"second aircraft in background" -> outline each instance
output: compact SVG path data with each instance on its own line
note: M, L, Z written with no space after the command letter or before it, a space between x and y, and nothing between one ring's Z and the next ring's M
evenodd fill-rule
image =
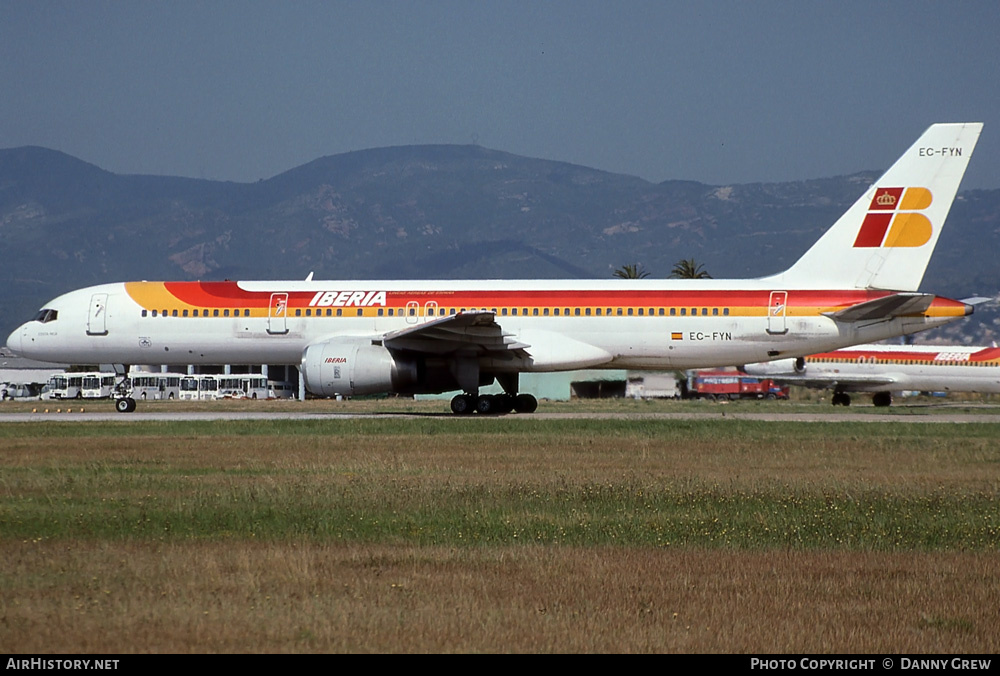
M834 389L832 404L848 406L851 402L850 392L872 392L874 406L890 406L894 391L1000 393L1000 347L886 345L861 345L805 357L750 364L743 367L747 374L771 378L776 382L819 389Z

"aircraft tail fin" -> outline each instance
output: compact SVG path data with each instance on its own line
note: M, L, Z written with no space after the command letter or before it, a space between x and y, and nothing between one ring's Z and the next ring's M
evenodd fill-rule
M781 285L917 291L981 131L982 123L933 124L834 224L789 270L777 276Z

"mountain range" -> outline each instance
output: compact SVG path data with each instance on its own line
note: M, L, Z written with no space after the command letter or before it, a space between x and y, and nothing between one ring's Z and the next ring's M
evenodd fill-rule
M38 147L0 148L0 334L5 335L48 300L68 290L98 283L131 280L299 279L313 272L316 279L435 279L608 278L624 264L638 264L653 277L666 277L677 260L693 258L715 277L758 277L781 271L797 259L878 176L878 171L791 182L715 186L677 179L658 183L561 162L530 158L472 145L426 145L370 149L321 158L273 177L250 184L174 177L116 174L60 152ZM921 288L947 297L996 296L1000 290L995 254L1000 233L1000 190L960 191ZM994 340L1000 327L996 300L978 306L975 316L921 337L921 341L981 342Z

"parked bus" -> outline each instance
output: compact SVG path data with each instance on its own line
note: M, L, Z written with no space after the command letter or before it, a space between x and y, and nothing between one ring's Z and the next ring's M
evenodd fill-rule
M199 396L198 376L190 375L181 378L179 392L179 399L184 400L198 400Z
M41 395L43 399L76 399L82 397L82 375L66 373L53 375L43 387Z
M273 398L273 394L269 392L267 379L261 374L235 374L219 377L219 398L238 398L261 399Z
M112 373L84 373L82 377L81 394L83 398L110 398L115 382L115 375Z
M182 377L180 383L180 399L185 400L213 400L217 398L219 387L219 375L201 375L191 375Z
M185 376L175 373L132 373L130 376L134 399L155 400L173 400L179 398L181 379Z

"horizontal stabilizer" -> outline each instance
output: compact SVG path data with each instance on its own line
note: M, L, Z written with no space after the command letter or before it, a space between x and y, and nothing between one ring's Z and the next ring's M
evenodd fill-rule
M822 313L840 322L855 322L885 320L900 316L917 315L924 313L931 305L936 297L932 294L908 293L900 293L860 303L838 311Z

